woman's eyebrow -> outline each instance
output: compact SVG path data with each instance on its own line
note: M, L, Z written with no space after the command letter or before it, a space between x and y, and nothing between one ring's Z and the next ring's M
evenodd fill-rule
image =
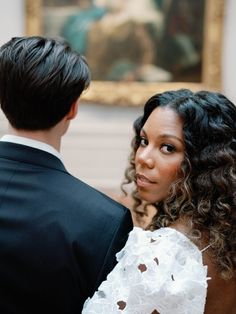
M173 135L175 134L166 133L162 133L164 134L161 134L157 137L164 138L173 138L177 140L183 144L184 144L183 140L177 136Z
M163 137L163 139L166 138L173 138L177 140L183 145L185 145L183 140L177 136L173 134L169 133L162 133L164 134L160 134L158 137L162 139ZM140 135L142 133L144 133L145 136L147 136L147 133L146 133L144 128L143 127L140 131Z

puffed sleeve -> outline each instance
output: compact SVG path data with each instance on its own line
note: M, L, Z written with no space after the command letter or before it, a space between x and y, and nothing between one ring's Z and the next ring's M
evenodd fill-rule
M118 264L108 276L106 281L101 284L98 290L91 299L86 300L82 313L85 314L156 314L203 314L205 305L207 286L207 267L203 265L201 251L183 234L171 228L164 228L154 231L145 231L139 228L135 227L131 232L125 246L117 255Z

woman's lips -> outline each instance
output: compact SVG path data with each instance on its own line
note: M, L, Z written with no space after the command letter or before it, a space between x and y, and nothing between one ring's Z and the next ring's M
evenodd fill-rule
M145 176L141 174L137 174L136 177L136 182L138 187L146 187L156 183L157 182L152 181L148 178Z

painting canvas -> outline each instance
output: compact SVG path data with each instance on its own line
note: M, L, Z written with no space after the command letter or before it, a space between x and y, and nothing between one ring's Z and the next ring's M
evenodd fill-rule
M138 0L112 0L72 0L68 1L56 0L43 0L42 22L43 34L53 36L63 36L73 48L86 56L90 65L93 79L101 81L117 81L166 82L175 81L200 82L201 78L203 38L204 0Z
M26 0L27 30L28 35L36 34L64 38L71 46L75 50L85 55L90 66L93 82L92 87L85 98L95 101L119 104L138 104L155 91L181 87L188 87L194 89L207 88L220 89L220 72L222 25L224 10L224 0L95 0Z

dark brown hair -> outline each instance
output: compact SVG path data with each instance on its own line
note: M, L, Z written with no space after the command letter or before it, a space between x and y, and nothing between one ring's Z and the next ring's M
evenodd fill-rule
M73 102L76 101L84 89L88 87L90 80L90 75L88 66L83 56L71 50L68 45L60 40L34 36L32 37L25 37L13 38L0 48L0 101L2 109L12 126L18 129L35 130L48 129L58 123L69 111Z

